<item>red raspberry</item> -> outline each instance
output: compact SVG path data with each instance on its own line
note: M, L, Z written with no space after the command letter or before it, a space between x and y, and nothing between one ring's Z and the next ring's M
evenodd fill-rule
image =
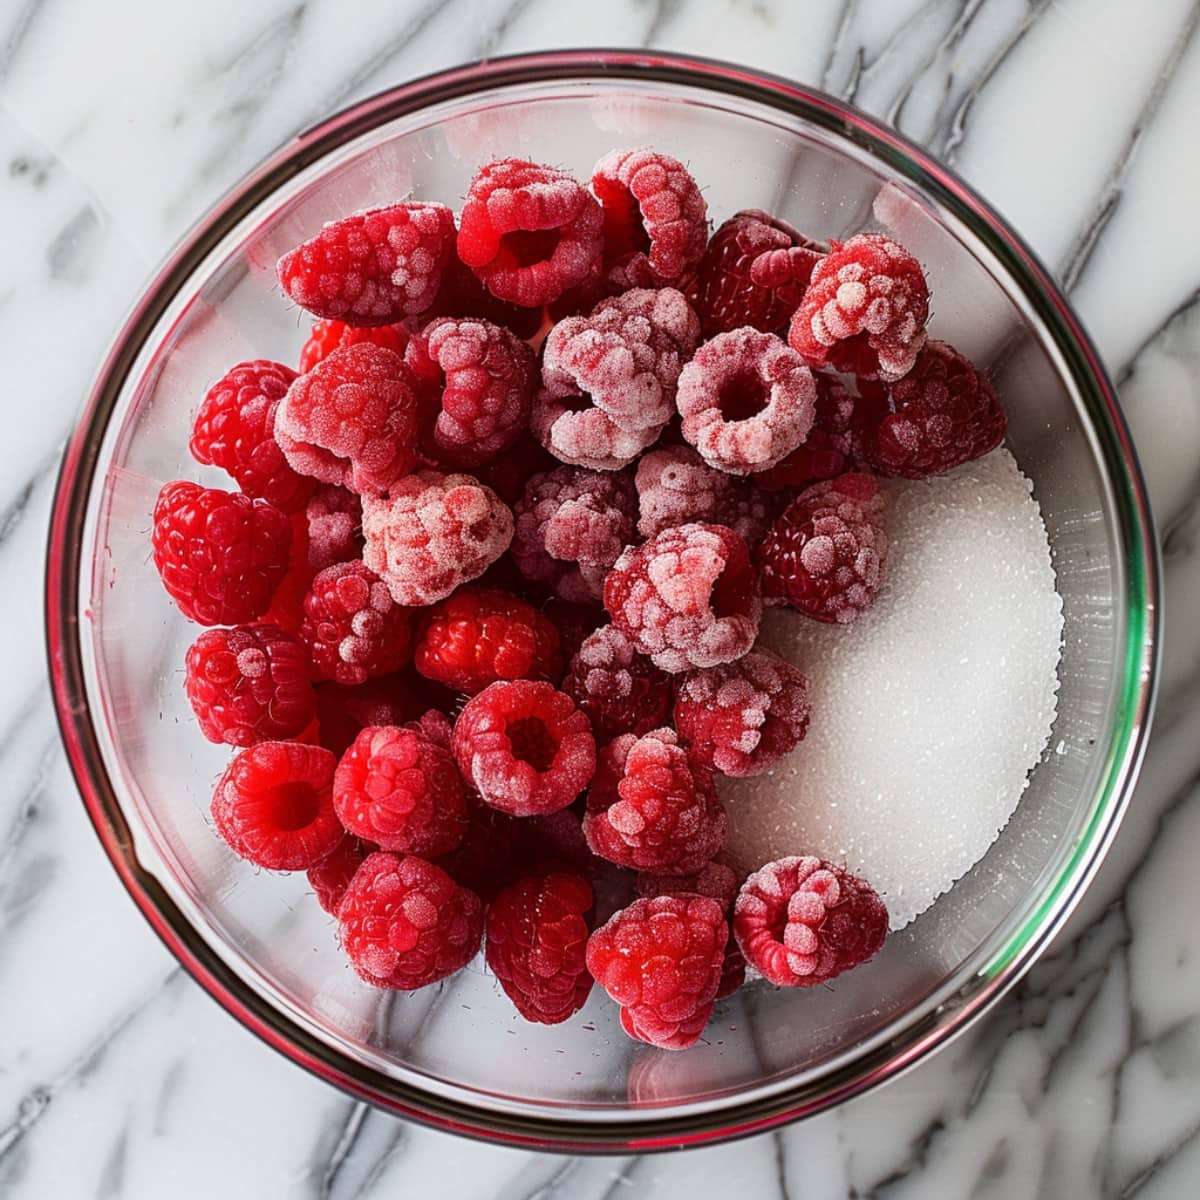
M769 981L779 986L817 986L871 958L883 945L888 929L888 913L881 899L866 882L838 866L814 856L791 856L765 865L745 880L734 906L733 930L746 959Z
M468 821L464 787L449 750L413 727L384 726L363 728L343 756L335 773L333 797L337 815L348 831L387 850L434 856L448 853L462 841Z
M604 210L604 261L609 275L621 286L660 286L675 283L690 274L703 256L708 233L706 203L693 177L679 160L648 148L611 150L593 169L592 187Z
M821 621L850 623L870 605L878 588L886 561L887 539L881 524L886 501L873 477L861 474L848 474L816 484L800 494L774 523L757 550L756 561L761 573L764 598L768 604L789 606Z
M316 488L306 507L307 550L308 562L314 572L339 563L359 558L362 552L362 508L359 496L348 489L335 485L321 485Z
M454 974L473 958L481 944L484 914L479 896L455 883L441 868L419 857L379 851L368 856L356 872L342 900L338 914L341 943L359 977L376 986L406 991L414 990Z
M276 265L279 282L290 299L316 316L367 326L387 325L429 309L437 292L445 262L453 249L454 223L452 213L445 205L412 201L369 210L326 224L318 235L285 254Z
M515 527L511 554L525 577L544 584L562 599L578 603L589 603L602 597L604 578L634 534L637 500L632 478L627 472L595 472L565 465L553 471L532 476L514 509Z
M682 434L712 467L740 476L775 466L806 439L815 414L816 384L804 361L779 338L747 327L720 334L704 344L680 373L676 403L682 418Z
M757 635L762 610L759 579L750 564L747 545L733 530L719 525L691 523L662 531L641 546L627 548L605 580L605 604L615 625L660 668L671 673L732 661L749 651Z
M315 573L309 563L308 547L307 518L303 511L291 514L290 521L292 532L287 569L283 579L275 591L269 606L258 623L274 625L297 637L303 616L303 600L308 591Z
M665 1049L680 1050L695 1044L707 1023L721 979L728 928L718 903L708 897L663 896L638 900L612 917L589 937L585 963L597 983L621 1006L622 1025L632 1037Z
M736 662L687 673L678 683L674 709L674 725L696 759L732 778L762 774L796 746L806 735L811 711L807 680L801 670L767 651L753 651Z
M318 683L315 688L320 743L339 756L349 747L361 729L369 726L400 725L418 718L431 707L450 707L453 702L453 695L407 670L351 687L332 682Z
M485 803L513 816L529 816L556 811L569 805L589 784L596 768L596 744L586 716L577 709L570 698L545 681L516 680L493 683L466 703L455 724L452 746L463 776L477 789Z
M571 661L562 689L589 718L596 738L602 745L623 733L643 735L664 725L671 704L672 686L669 677L636 651L630 638L614 625L607 625L592 632L582 643Z
M517 159L505 159L484 166L472 180L461 215L457 244L459 258L476 273L485 286L498 299L528 307L545 305L582 280L600 253L602 216L598 204L576 180L556 169Z
M333 807L332 788L336 758L325 748L293 742L263 742L241 751L231 762L217 784L210 809L218 833L238 856L269 870L306 870L334 850L344 833Z
M768 333L783 333L792 314L800 304L814 268L822 256L822 248L785 223L759 210L742 210L724 222L710 238L699 268L696 305L706 338L747 325Z
M593 907L592 889L583 877L559 871L523 877L502 890L489 906L486 924L486 962L524 1019L541 1024L561 1024L584 1005L593 982L584 962L589 930L585 914Z
M438 864L457 882L488 901L513 879L522 856L520 844L528 821L514 819L485 804L468 789L468 825L462 842L453 852L438 859Z
M395 603L385 583L359 560L329 566L316 575L305 598L300 636L308 649L314 679L331 679L348 686L364 683L367 679L395 672L408 661L412 648L412 620L410 612Z
M506 505L514 506L523 495L526 483L533 475L551 470L558 465L558 461L527 431L519 436L518 440L501 455L478 468L475 473L479 480L494 491Z
M301 642L275 626L261 625L207 630L191 645L186 656L186 692L204 737L215 743L243 747L264 741L282 741L301 735L316 714L316 698L307 674L307 654Z
M929 290L920 264L903 246L880 233L858 233L843 243L832 242L830 252L816 265L802 302L794 314L789 329L789 344L814 367L828 366L860 376L895 381L909 372L926 338L925 326L929 310Z
M307 870L307 878L322 909L329 914L336 917L346 890L358 867L376 847L347 833L328 855Z
M472 270L464 265L455 253L450 256L443 274L442 283L433 305L423 317L446 316L460 318L477 318L508 329L521 339L533 338L542 327L544 314L542 305L529 308L499 300L491 294Z
M497 680L557 678L562 666L558 634L551 622L528 603L499 588L464 587L435 606L424 618L418 637L414 660L418 672L451 688L473 695Z
M385 492L412 469L416 461L415 447L418 431L418 402L415 382L403 359L390 349L363 342L336 350L293 384L276 413L275 435L290 464L297 470L325 483L339 484L363 495Z
M729 866L717 860L704 865L698 872L688 875L669 875L644 872L638 874L635 886L638 897L650 897L672 894L693 894L706 896L718 902L724 914L728 915L731 911L739 889L738 874Z
M287 571L292 530L287 516L268 502L184 481L167 482L159 492L153 515L153 559L164 586L185 617L204 625L238 624L253 621L267 611L274 593Z
M389 349L403 355L410 337L410 332L406 325L398 323L364 327L351 325L339 320L321 320L314 322L311 332L302 349L299 360L299 370L301 374L308 372L335 350L350 345L367 342Z
M595 778L588 794L583 830L590 849L599 856L626 868L694 874L722 848L727 832L727 815L717 798L711 770L690 758L671 729L663 728L639 737L629 733L619 736L599 754Z
M513 533L512 513L491 490L467 475L420 471L401 480L386 498L364 497L363 524L365 539L363 561L385 581L397 603L411 607L429 606L481 574L508 549Z

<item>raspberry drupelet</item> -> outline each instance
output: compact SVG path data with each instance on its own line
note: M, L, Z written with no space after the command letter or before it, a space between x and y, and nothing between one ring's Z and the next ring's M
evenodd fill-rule
M310 567L315 572L336 564L360 558L363 545L361 500L356 493L337 485L320 485L315 490L306 505L307 554Z
M362 342L370 342L403 355L412 333L405 323L397 323L375 326L355 326L339 320L320 319L315 321L299 357L299 372L304 375L336 349Z
M376 847L350 834L346 834L331 852L306 871L307 879L321 907L326 913L336 917L346 890L358 867Z

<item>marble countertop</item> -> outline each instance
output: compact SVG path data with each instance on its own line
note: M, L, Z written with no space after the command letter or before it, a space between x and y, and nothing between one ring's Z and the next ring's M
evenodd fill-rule
M1200 1194L1200 646L1200 268L1194 213L1200 182L1195 123L1200 107L1200 3L1190 0L1131 0L472 0L215 0L185 7L152 0L0 0L0 344L6 348L0 472L0 643L6 670L0 712L0 1195L19 1200L84 1197L362 1197L430 1194L510 1200L759 1197L1188 1197ZM42 553L58 455L96 361L148 270L184 228L271 148L334 108L392 83L467 59L552 45L645 45L726 57L826 88L891 121L952 164L1002 210L1059 275L1105 354L1135 432L1165 541L1167 620L1163 690L1154 739L1132 810L1100 878L1055 949L986 1020L905 1078L816 1119L755 1140L678 1155L600 1159L550 1157L455 1140L365 1109L263 1047L182 975L124 895L85 818L60 749L47 688L41 637Z

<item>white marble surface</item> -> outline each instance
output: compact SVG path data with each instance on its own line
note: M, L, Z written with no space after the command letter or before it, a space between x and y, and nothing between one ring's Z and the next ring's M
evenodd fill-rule
M598 1200L603 1197L923 1197L1189 1197L1200 1194L1200 733L1200 247L1193 214L1200 181L1195 122L1200 106L1200 5L1191 0L444 0L215 0L185 6L154 0L0 0L0 342L5 370L0 488L0 1012L0 1195L25 1200L64 1198L437 1196ZM1121 386L1165 537L1168 616L1164 688L1157 730L1133 809L1109 864L1057 949L985 1022L905 1079L810 1122L745 1143L666 1157L572 1160L461 1142L366 1111L261 1046L183 977L129 903L95 842L62 757L50 710L41 645L41 560L56 459L96 360L146 272L187 224L272 147L334 107L408 77L478 55L581 44L645 45L724 56L828 88L889 119L951 162L1014 222L1064 280Z

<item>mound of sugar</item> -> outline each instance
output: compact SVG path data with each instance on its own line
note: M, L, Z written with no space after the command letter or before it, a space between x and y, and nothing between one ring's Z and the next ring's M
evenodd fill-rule
M786 854L817 853L867 878L887 902L893 930L907 925L980 859L1008 821L1049 738L1056 707L1057 671L1063 622L1044 524L1029 481L1004 449L938 478L889 484L889 572L872 608L850 626L825 625L786 609L769 610L760 639L809 674L813 714L807 739L767 775L721 783L730 818L728 853L746 871Z

